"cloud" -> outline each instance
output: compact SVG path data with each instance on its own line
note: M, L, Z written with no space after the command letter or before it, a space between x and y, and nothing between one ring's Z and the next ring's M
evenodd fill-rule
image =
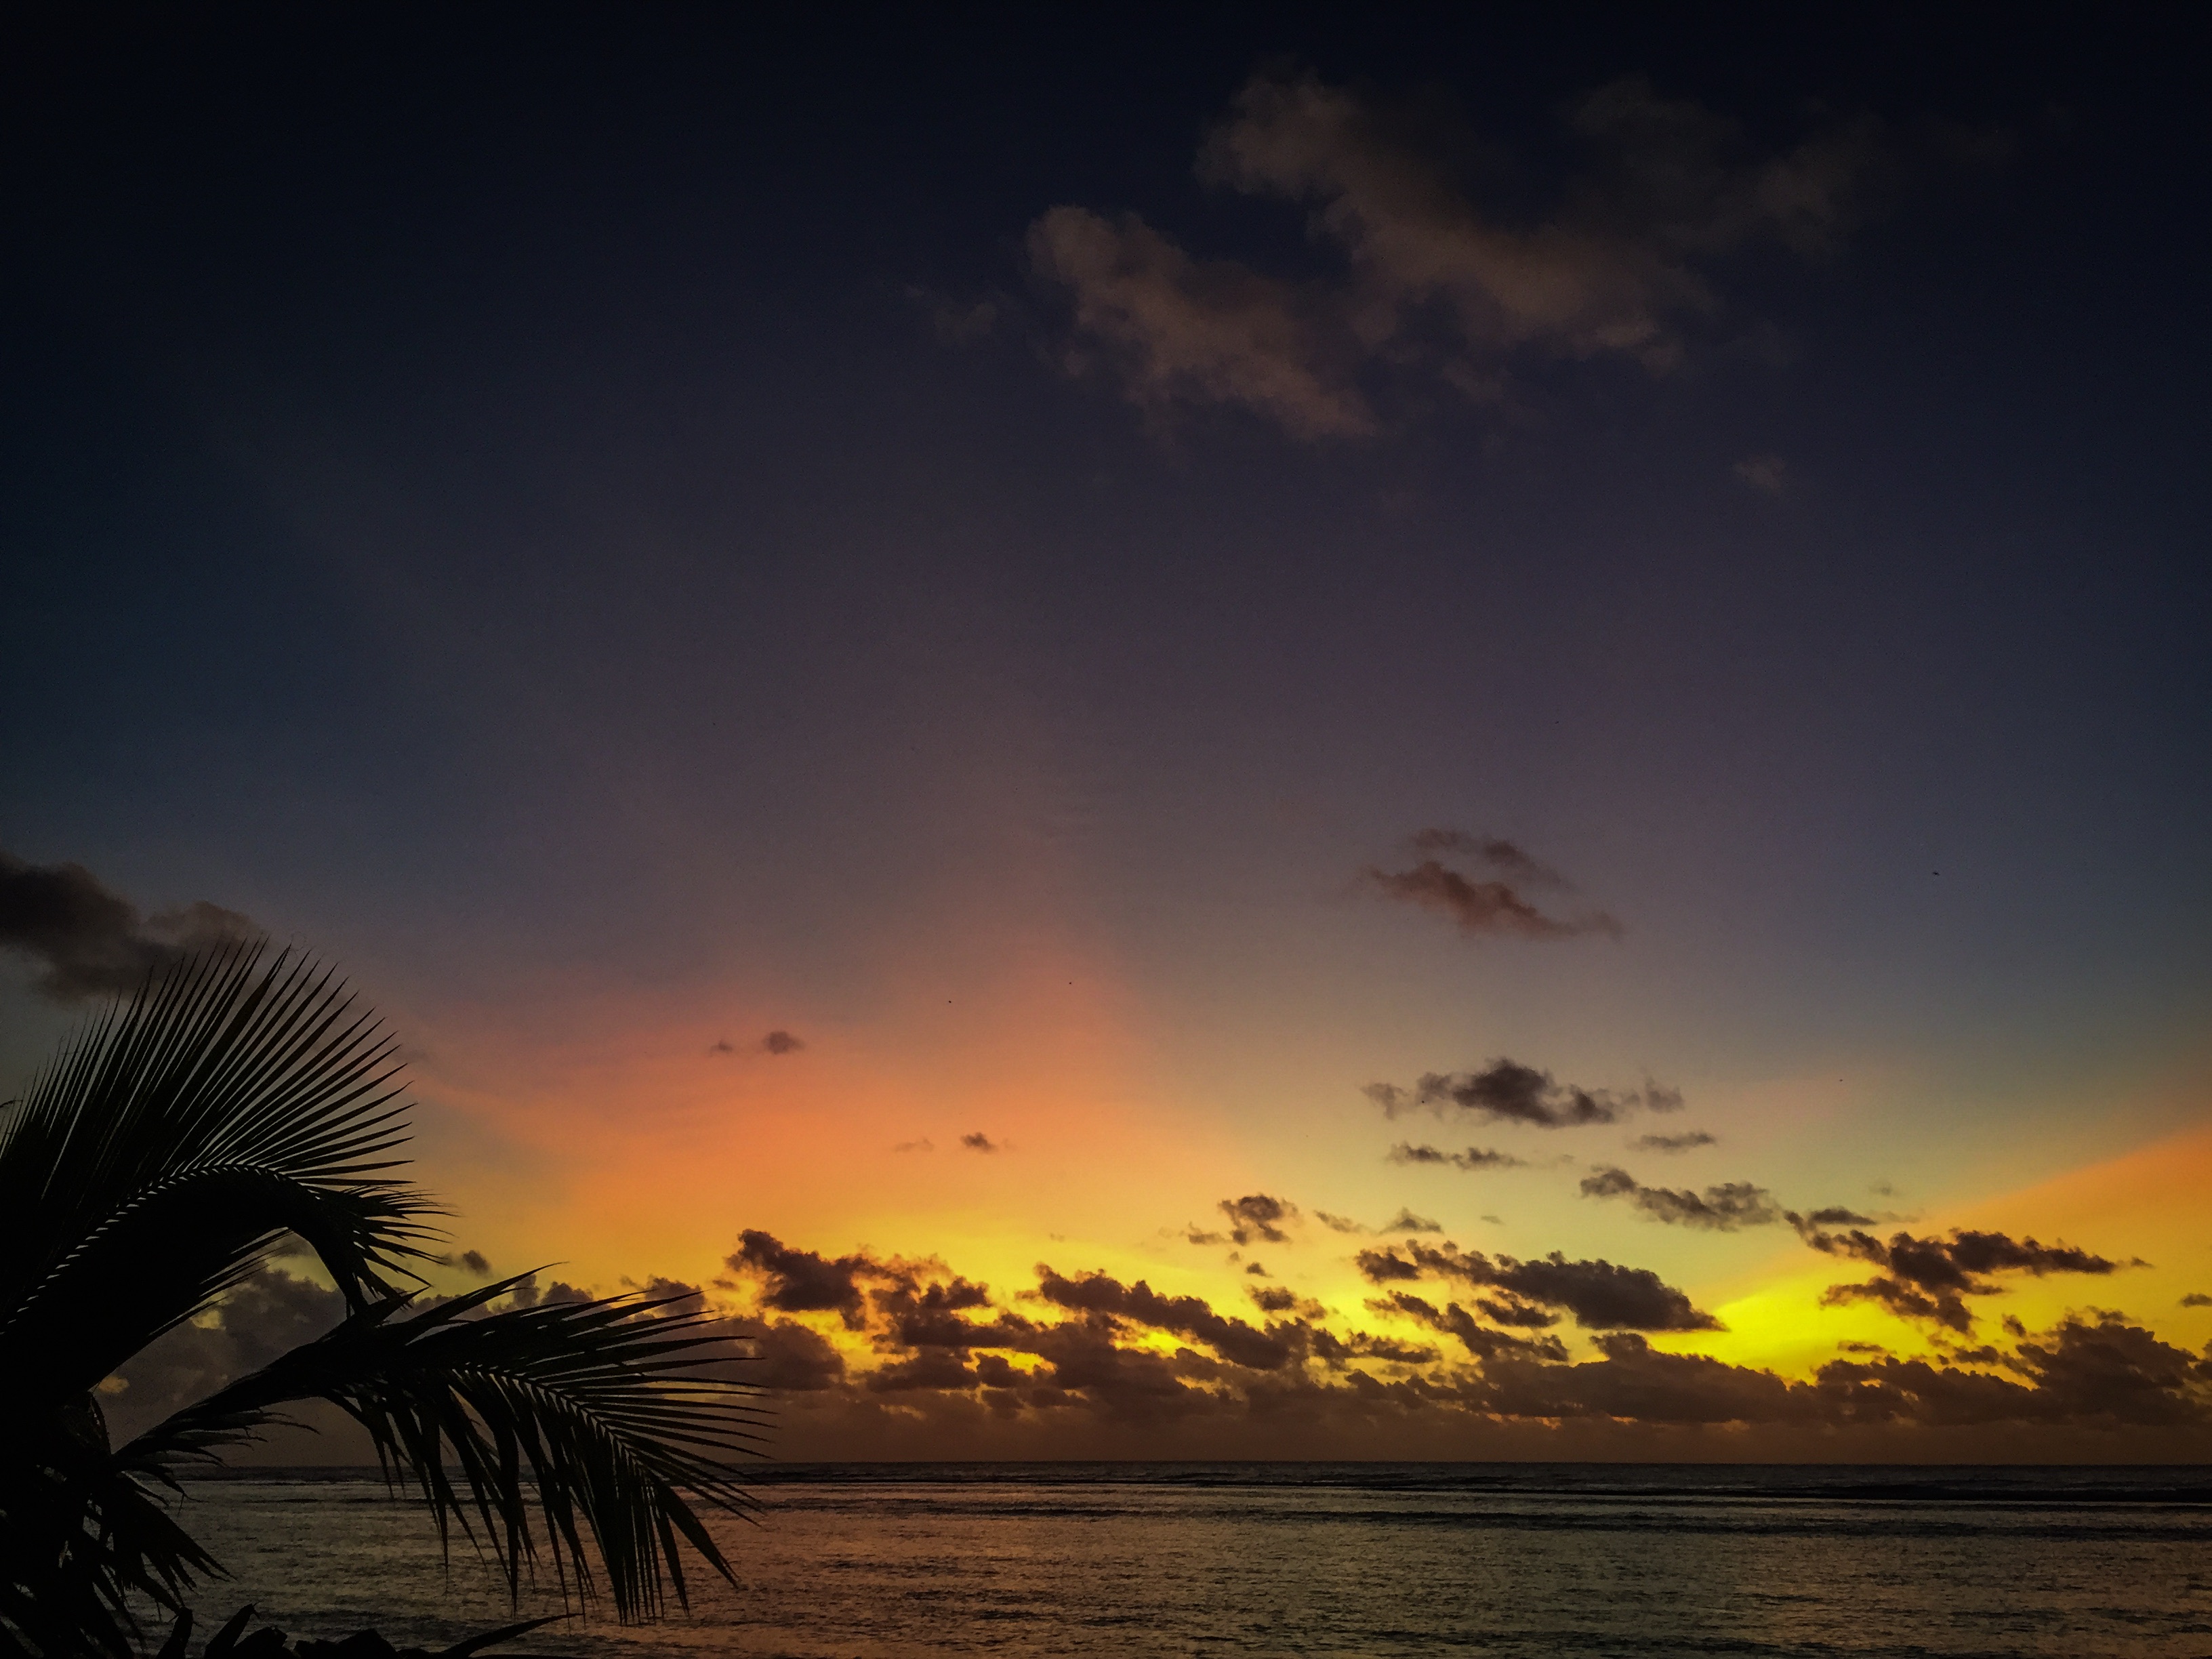
M461 1253L458 1260L459 1265L472 1274L481 1278L491 1278L492 1270L487 1257L477 1250L469 1249Z
M1437 1348L1428 1344L1411 1343L1366 1332L1354 1332L1341 1340L1324 1328L1313 1332L1312 1352L1325 1366L1340 1370L1356 1359L1371 1359L1404 1367L1434 1364L1440 1358Z
M2212 1364L2170 1345L2115 1313L2100 1312L2091 1320L2071 1315L2039 1340L2021 1341L2005 1364L2021 1380L1914 1358L1830 1362L1817 1373L1823 1387L1849 1392L1858 1413L1937 1425L1997 1422L2057 1423L2169 1427L2204 1424L2212 1413Z
M1901 1424L1918 1429L1995 1425L2179 1430L2201 1437L2158 1443L2185 1450L2212 1434L2212 1363L2109 1312L2071 1316L2040 1334L2008 1321L2009 1346L1958 1347L1904 1361L1870 1344L1845 1345L1808 1380L1656 1348L1644 1333L1712 1328L1711 1319L1649 1272L1559 1255L1521 1261L1411 1240L1362 1255L1376 1324L1363 1330L1283 1285L1247 1282L1245 1296L1266 1324L1220 1310L1202 1296L1165 1294L1101 1270L1063 1274L1045 1263L1009 1304L939 1261L800 1251L749 1232L737 1292L762 1299L761 1314L744 1329L761 1356L748 1375L786 1392L786 1422L909 1425L912 1447L942 1446L951 1425L1001 1425L1020 1439L968 1441L973 1451L1020 1445L1029 1455L1111 1443L1134 1455L1149 1447L1220 1445L1220 1434L1276 1425L1273 1455L1363 1443L1340 1437L1396 1422L1421 1445L1496 1443L1444 1437L1517 1422L1547 1438L1524 1443L1535 1455L1565 1423L1587 1418L1620 1431L1701 1425L1802 1425L1808 1448L1897 1443L1836 1440ZM1989 1236L1963 1247L1969 1256L2051 1261L2054 1248ZM1189 1425L1195 1440L1084 1441L1085 1424L1156 1435ZM842 1284L857 1291L852 1323L839 1304L787 1314L766 1305L775 1297L837 1304ZM1418 1287L1425 1277L1463 1287L1449 1300ZM829 1293L787 1295L799 1280L829 1281ZM1591 1334L1569 1348L1567 1321Z
M1547 914L1504 879L1472 878L1432 858L1422 860L1407 870L1393 872L1370 866L1364 872L1367 883L1385 897L1438 913L1453 921L1466 936L1506 935L1536 940L1562 939L1595 933L1620 937L1621 924L1603 911L1589 911L1571 918Z
M717 1039L714 1043L711 1044L707 1051L709 1055L728 1055L735 1053L735 1047L726 1039Z
M1279 1224L1297 1218L1298 1209L1287 1200L1260 1193L1236 1199L1221 1200L1217 1206L1230 1220L1229 1238L1241 1247L1256 1240L1271 1243L1287 1243L1289 1237Z
M1619 1167L1604 1167L1582 1180L1579 1187L1583 1196L1601 1198L1626 1197L1650 1219L1711 1231L1732 1231L1743 1227L1771 1225L1781 1222L1786 1214L1765 1189L1741 1182L1708 1186L1701 1195L1690 1190L1644 1186Z
M1038 1294L1046 1301L1060 1307L1120 1319L1206 1342L1229 1361L1255 1369L1272 1370L1288 1364L1297 1352L1296 1343L1280 1332L1259 1330L1243 1321L1219 1315L1200 1298L1193 1296L1164 1297L1141 1280L1129 1286L1101 1272L1066 1279L1042 1263L1037 1268Z
M1440 1309L1423 1298L1405 1291L1395 1291L1369 1304L1374 1310L1395 1312L1456 1339L1470 1355L1488 1362L1504 1355L1519 1355L1553 1361L1565 1361L1568 1352L1555 1336L1528 1338L1482 1325L1455 1301Z
M1249 1297L1261 1311L1273 1314L1296 1313L1304 1320L1316 1321L1328 1317L1328 1310L1322 1304L1310 1298L1302 1297L1287 1287L1278 1285L1253 1285L1246 1287Z
M2180 1300L2180 1306L2191 1308L2212 1306L2212 1296L2203 1292L2191 1292L2185 1295Z
M586 1302L593 1299L590 1291L558 1279L541 1290L537 1282L537 1274L534 1271L522 1276L504 1300L507 1305L524 1308Z
M1197 261L1132 212L1110 219L1077 206L1061 204L1043 214L1030 228L1026 244L1033 269L1069 294L1077 335L1103 353L1130 401L1157 417L1183 404L1238 405L1265 416L1303 439L1365 436L1376 430L1376 421L1352 379L1358 356L1328 295L1262 276L1234 261ZM1075 352L1065 361L1072 373L1089 367L1088 354Z
M1761 1370L1738 1366L1701 1356L1669 1354L1652 1348L1643 1335L1620 1331L1597 1339L1601 1358L1576 1364L1538 1364L1506 1359L1486 1368L1489 1405L1506 1415L1559 1419L1600 1416L1667 1425L1816 1421L1827 1414L1818 1391Z
M1718 1329L1719 1322L1650 1270L1622 1267L1603 1261L1569 1261L1557 1251L1542 1259L1522 1261L1502 1255L1493 1260L1477 1251L1462 1251L1450 1242L1434 1248L1411 1240L1401 1247L1359 1252L1355 1262L1363 1275L1376 1285L1413 1281L1431 1273L1476 1286L1504 1290L1527 1304L1566 1310L1583 1328L1680 1331Z
M1701 267L1715 257L1762 240L1809 256L1832 248L1853 226L1880 143L1871 122L1828 128L1782 154L1755 155L1735 125L1692 103L1663 99L1643 79L1620 80L1589 94L1570 112L1567 133L1583 159L1547 210L1502 211L1485 204L1443 158L1455 143L1382 100L1306 76L1272 71L1249 81L1201 148L1196 170L1203 183L1305 210L1310 235L1340 262L1330 275L1292 283L1233 260L1199 260L1133 214L1111 219L1075 205L1055 206L1030 226L1027 245L1036 274L1068 296L1077 341L1067 366L1079 373L1101 354L1131 401L1157 418L1180 406L1241 406L1304 440L1366 437L1381 426L1364 385L1395 375L1425 375L1477 399L1495 399L1515 359L1625 356L1661 373L1684 356L1683 322L1721 309Z
M896 1143L891 1150L897 1153L929 1153L934 1151L933 1142L926 1138Z
M1511 840L1440 827L1433 827L1417 831L1409 840L1413 851L1425 854L1457 854L1479 860L1500 874L1526 884L1566 890L1572 885L1557 871L1534 859Z
M186 956L230 943L259 939L264 931L247 916L204 901L143 917L135 904L102 884L88 870L75 862L37 866L0 849L0 946L23 954L40 966L36 988L52 1000L66 1003L135 992L155 972Z
M1000 1144L995 1143L984 1133L979 1131L961 1135L960 1144L963 1148L983 1153L994 1153L1002 1150Z
M1389 1082L1367 1085L1362 1091L1392 1119L1423 1107L1441 1116L1449 1111L1473 1115L1481 1121L1518 1122L1543 1129L1613 1123L1623 1115L1639 1109L1663 1112L1680 1109L1683 1101L1679 1091L1648 1081L1641 1089L1619 1092L1559 1085L1549 1073L1500 1056L1477 1073L1424 1073L1410 1091ZM1420 1150L1407 1146L1407 1161L1422 1162ZM1470 1147L1468 1156L1478 1158L1477 1168L1485 1156Z
M117 1374L118 1386L101 1395L113 1443L118 1445L177 1410L267 1364L292 1348L321 1335L339 1323L346 1310L340 1292L266 1267L226 1294L210 1316L174 1328L129 1360Z
M1877 1302L1901 1318L1931 1324L1964 1334L1971 1330L1974 1321L1964 1298L1999 1294L2003 1288L1989 1276L1998 1273L2111 1275L2123 1265L2071 1246L2042 1244L2033 1238L2016 1240L1997 1231L1956 1231L1947 1239L1896 1232L1885 1242L1855 1226L1837 1233L1826 1230L1845 1223L1822 1220L1823 1212L1790 1218L1808 1245L1826 1254L1863 1261L1885 1271L1868 1281L1832 1285L1822 1295L1823 1306L1864 1300Z
M1393 1164L1423 1165L1449 1165L1463 1170L1526 1167L1524 1161L1499 1151L1470 1146L1462 1152L1447 1153L1434 1146L1399 1142L1386 1157Z
M1408 1208L1401 1207L1396 1214L1376 1231L1382 1233L1414 1232L1442 1232L1441 1223L1416 1215Z
M744 1371L744 1380L775 1392L814 1393L835 1388L845 1380L846 1364L837 1348L824 1337L796 1321L783 1318L764 1326L757 1334L747 1335L755 1362Z
M1736 462L1733 468L1734 474L1747 485L1763 493L1777 496L1785 494L1790 487L1792 476L1787 462L1780 457L1769 454L1748 458Z
M789 1031L781 1029L769 1030L762 1039L759 1045L762 1050L771 1055L781 1056L801 1050L806 1046L803 1040Z
M1717 1144L1716 1137L1705 1131L1691 1131L1675 1134L1646 1133L1630 1144L1637 1150L1668 1154L1676 1154Z
M836 1312L850 1328L860 1328L863 1308L861 1279L882 1277L885 1268L866 1255L854 1255L831 1261L812 1252L789 1248L765 1231L749 1230L740 1235L739 1249L725 1260L732 1273L750 1272L765 1278L767 1287L762 1305L786 1313Z

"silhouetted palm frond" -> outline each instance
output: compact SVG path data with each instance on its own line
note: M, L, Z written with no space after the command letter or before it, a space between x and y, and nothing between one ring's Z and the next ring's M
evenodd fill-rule
M0 1140L0 1404L10 1413L52 1410L78 1398L164 1332L192 1317L262 1266L272 1244L288 1232L307 1243L355 1308L394 1292L385 1274L422 1258L431 1204L410 1184L388 1177L405 1132L395 1100L393 1042L329 973L283 954L257 972L261 947L242 945L187 963L84 1030L31 1089Z
M416 1487L447 1539L455 1522L492 1548L514 1590L538 1550L535 1510L563 1583L592 1591L585 1534L596 1547L619 1617L648 1617L662 1607L664 1579L684 1596L679 1539L726 1577L731 1570L684 1493L732 1513L748 1506L729 1460L751 1441L750 1389L725 1374L711 1320L634 1298L488 1311L514 1279L422 1310L394 1280L428 1258L430 1200L395 1173L404 1134L392 1040L326 969L244 945L185 963L78 1033L0 1128L0 1657L131 1654L138 1634L133 1598L177 1612L195 1580L218 1569L145 1483L256 1432L285 1401L329 1399L365 1425L389 1475ZM338 1328L112 1452L95 1389L133 1355L251 1277L287 1234L306 1243L343 1292L350 1313Z
M710 1315L663 1312L672 1304L631 1297L484 1312L486 1305L524 1280L503 1280L407 1317L407 1297L384 1301L149 1431L115 1455L120 1468L152 1475L255 1435L284 1403L317 1398L337 1403L367 1429L389 1474L411 1481L437 1516L442 1537L453 1523L494 1551L514 1590L536 1555L541 1526L562 1582L589 1595L594 1587L584 1534L596 1544L618 1618L649 1617L661 1610L663 1576L684 1599L679 1536L726 1578L731 1568L684 1492L713 1508L739 1515L751 1508L729 1460L755 1453L757 1390L729 1375L726 1343Z

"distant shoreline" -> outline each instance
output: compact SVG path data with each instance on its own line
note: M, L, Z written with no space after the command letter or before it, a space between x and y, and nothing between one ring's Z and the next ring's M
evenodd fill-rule
M754 1485L1115 1486L1192 1489L1214 1487L1456 1492L1463 1494L1618 1500L1796 1501L2028 1505L2212 1506L2212 1464L2013 1465L1923 1464L1577 1463L1218 1460L1068 1460L1051 1461L763 1462L747 1473ZM207 1483L383 1484L373 1464L214 1468L187 1478Z

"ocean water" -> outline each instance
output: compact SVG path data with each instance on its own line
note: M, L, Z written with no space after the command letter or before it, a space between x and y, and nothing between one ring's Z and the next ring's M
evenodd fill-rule
M1917 1468L1418 1464L974 1465L777 1467L764 1471L759 1522L718 1525L740 1584L695 1583L691 1612L636 1630L598 1615L547 1627L514 1645L540 1654L798 1656L1486 1655L1522 1659L1567 1656L2212 1656L2212 1470L2202 1468ZM202 1598L203 1620L249 1602L294 1634L337 1635L373 1626L401 1644L440 1644L513 1618L503 1587L463 1542L443 1567L426 1516L373 1480L293 1474L190 1483L185 1516L234 1574ZM558 1597L541 1589L524 1611L559 1611Z

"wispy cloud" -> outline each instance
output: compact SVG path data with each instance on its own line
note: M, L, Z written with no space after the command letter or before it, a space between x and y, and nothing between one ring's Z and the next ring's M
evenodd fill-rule
M1856 1259L1884 1269L1871 1280L1832 1285L1822 1295L1824 1305L1872 1300L1897 1316L1965 1334L1972 1329L1974 1319L1964 1298L1992 1296L2002 1290L1994 1275L2021 1273L2039 1278L2055 1273L2108 1276L2125 1267L2148 1264L2118 1262L2069 1245L2044 1245L2032 1237L2015 1240L2004 1233L1963 1229L1943 1239L1899 1231L1882 1240L1850 1224L1866 1220L1865 1217L1825 1218L1835 1212L1818 1212L1806 1218L1790 1217L1808 1245L1826 1254Z
M1336 273L1297 282L1271 276L1236 260L1197 258L1135 215L1057 205L1030 226L1028 247L1036 272L1066 295L1073 311L1072 371L1103 367L1133 402L1158 416L1180 407L1243 407L1304 440L1367 437L1381 428L1370 387L1396 374L1428 375L1477 400L1498 397L1509 364L1523 355L1578 360L1622 356L1662 373L1685 355L1684 323L1722 308L1705 270L1715 258L1760 240L1812 256L1831 249L1854 225L1880 142L1871 121L1826 127L1790 150L1758 155L1736 125L1690 101L1666 99L1642 79L1620 80L1592 92L1570 111L1567 129L1584 162L1547 212L1509 215L1485 205L1444 158L1449 140L1402 108L1310 76L1273 72L1250 80L1200 150L1196 172L1206 184L1304 209L1312 236L1342 261Z
M1470 1146L1461 1152L1448 1152L1427 1144L1417 1145L1400 1141L1387 1154L1388 1162L1413 1165L1448 1165L1465 1171L1526 1167L1523 1160L1497 1150Z
M1677 1154L1718 1144L1715 1136L1705 1131L1689 1131L1674 1134L1647 1133L1638 1137L1631 1144L1636 1150L1664 1154Z
M1740 480L1753 489L1767 495L1781 496L1790 489L1793 476L1787 462L1779 456L1767 454L1747 458L1735 463L1733 471Z
M1679 1091L1650 1081L1636 1089L1618 1091L1559 1084L1550 1073L1500 1056L1477 1072L1422 1074L1410 1089L1384 1081L1365 1085L1362 1092L1393 1119L1425 1109L1440 1116L1458 1113L1486 1121L1508 1121L1547 1129L1613 1123L1637 1109L1665 1112L1680 1109L1684 1103ZM1460 1167L1484 1167L1496 1163L1494 1156L1470 1147L1463 1155L1425 1156L1436 1149L1407 1146L1391 1155L1399 1161L1419 1162L1469 1159Z
M1620 936L1620 921L1601 909L1564 915L1548 911L1527 895L1530 887L1571 891L1571 884L1556 871L1535 860L1513 842L1444 829L1429 829L1410 838L1417 860L1407 867L1391 871L1370 865L1362 874L1367 885L1382 896L1445 916L1469 937L1500 935L1551 941L1591 934ZM1464 869L1444 861L1455 857Z
M1501 1322L1528 1322L1524 1308L1566 1310L1586 1328L1676 1331L1717 1329L1719 1322L1650 1270L1620 1266L1605 1261L1570 1261L1559 1253L1531 1261L1462 1250L1451 1243L1432 1247L1411 1240L1401 1247L1359 1252L1356 1265L1370 1281L1381 1285L1437 1276L1504 1292L1516 1300L1499 1304Z
M1579 1189L1585 1198L1626 1198L1650 1218L1709 1231L1732 1231L1745 1227L1776 1224L1784 1219L1785 1212L1765 1189L1743 1182L1708 1186L1701 1194L1690 1190L1645 1186L1618 1167L1605 1167L1582 1180Z

